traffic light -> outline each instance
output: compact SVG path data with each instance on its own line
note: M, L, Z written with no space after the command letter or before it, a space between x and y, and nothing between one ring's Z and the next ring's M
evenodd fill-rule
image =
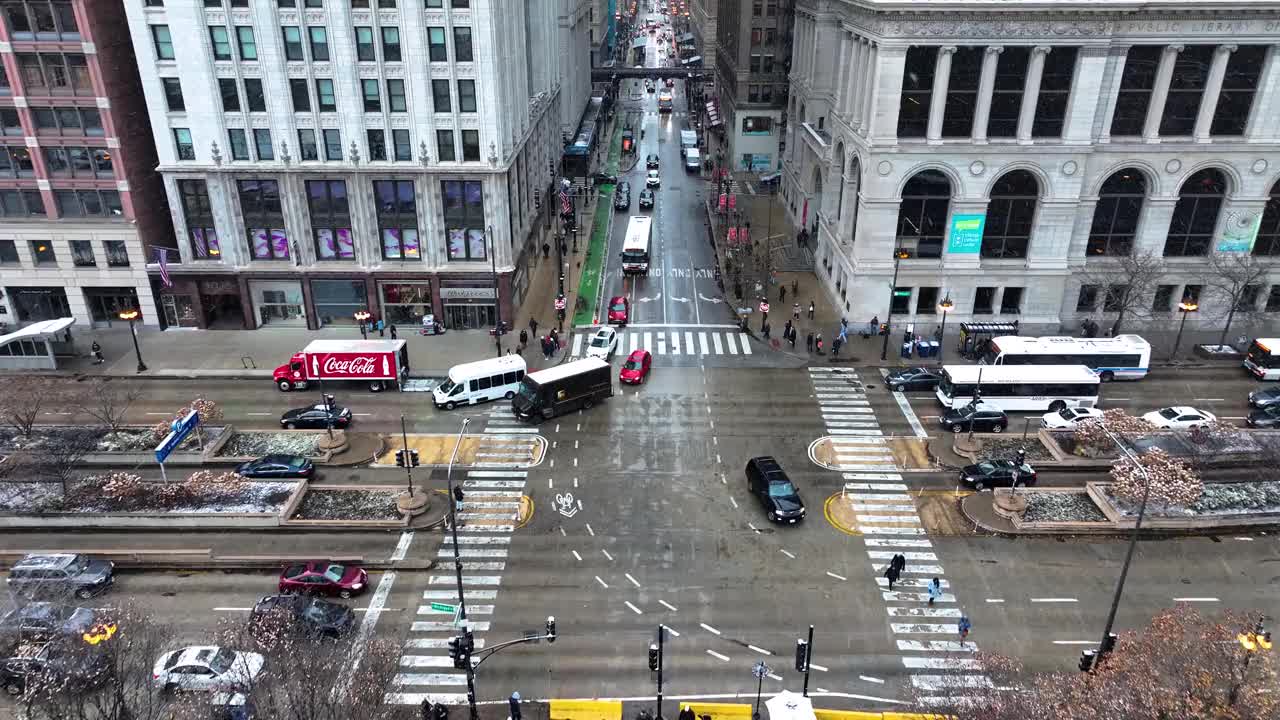
M396 452L396 465L400 467L417 467L420 463L418 450L412 449L401 449Z
M549 643L554 643L557 637L556 626L556 622L554 616L548 616L546 620L546 635Z
M474 637L473 631L468 627L463 629L463 636L464 640L463 647L465 651L465 657L469 660L475 648Z
M462 636L457 636L450 639L448 643L450 657L453 663L454 669L466 669L467 657L465 646L465 642Z
M795 659L795 669L799 672L806 672L808 665L808 642L803 639L797 639Z
M657 671L659 666L659 650L656 643L651 643L648 650L648 666L651 671Z
M1090 672L1094 664L1096 657L1096 651L1092 650L1082 651L1078 666L1081 672Z

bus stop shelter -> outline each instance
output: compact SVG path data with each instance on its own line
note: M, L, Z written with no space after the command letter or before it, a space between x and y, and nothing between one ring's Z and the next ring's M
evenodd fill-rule
M36 322L0 337L0 370L29 369L49 370L57 369L57 355L75 355L75 350L70 329L76 319L68 317Z

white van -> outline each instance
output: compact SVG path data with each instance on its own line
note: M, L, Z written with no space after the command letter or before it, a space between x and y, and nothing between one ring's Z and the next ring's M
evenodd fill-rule
M691 148L686 151L685 158L685 168L687 172L696 172L700 171L702 163L702 159L698 148Z
M511 399L519 389L527 368L524 358L518 355L508 355L499 357L457 365L450 369L448 379L433 390L433 401L436 407L451 410L460 405L474 404L501 398Z
M683 130L680 132L681 150L682 157L684 156L690 148L697 148L698 144L696 131L690 130Z

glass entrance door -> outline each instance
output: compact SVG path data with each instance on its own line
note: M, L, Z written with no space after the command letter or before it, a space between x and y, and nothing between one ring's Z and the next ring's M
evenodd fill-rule
M495 305L445 305L447 328L453 330L491 328L496 324Z

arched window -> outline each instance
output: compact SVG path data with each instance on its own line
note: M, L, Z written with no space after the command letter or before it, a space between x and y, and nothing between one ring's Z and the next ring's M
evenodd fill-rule
M844 163L844 147L842 143L836 147L835 158L841 162L840 175L840 181L838 185L836 194L837 198L836 219L837 223L841 221L843 216L844 195L848 179L845 171L847 166Z
M1039 194L1038 181L1031 172L1023 170L1015 170L1004 175L993 186L987 212L981 249L981 257L996 259L1014 259L1027 257L1030 237L1034 223Z
M911 257L926 258L937 258L941 257L952 190L950 182L946 175L937 170L924 170L914 175L904 186L901 199L896 232L897 246Z
M1226 181L1221 171L1210 168L1196 173L1185 181L1174 209L1164 249L1164 257L1204 256L1208 253L1226 192Z
M809 222L815 227L817 226L822 208L823 194L823 184L822 173L820 168L815 167L813 174L813 191L812 198L810 202L810 211Z
M1280 255L1280 180L1271 189L1270 196L1264 208L1256 240L1253 249L1253 254L1260 256L1273 256Z
M1088 256L1126 256L1132 253L1137 228L1146 193L1145 175L1133 168L1125 168L1111 175L1102 185L1092 222L1087 249Z
M849 191L852 205L851 212L851 219L849 224L850 242L856 241L859 204L858 196L860 191L860 164L858 158L854 157L850 161L848 177L853 184Z

